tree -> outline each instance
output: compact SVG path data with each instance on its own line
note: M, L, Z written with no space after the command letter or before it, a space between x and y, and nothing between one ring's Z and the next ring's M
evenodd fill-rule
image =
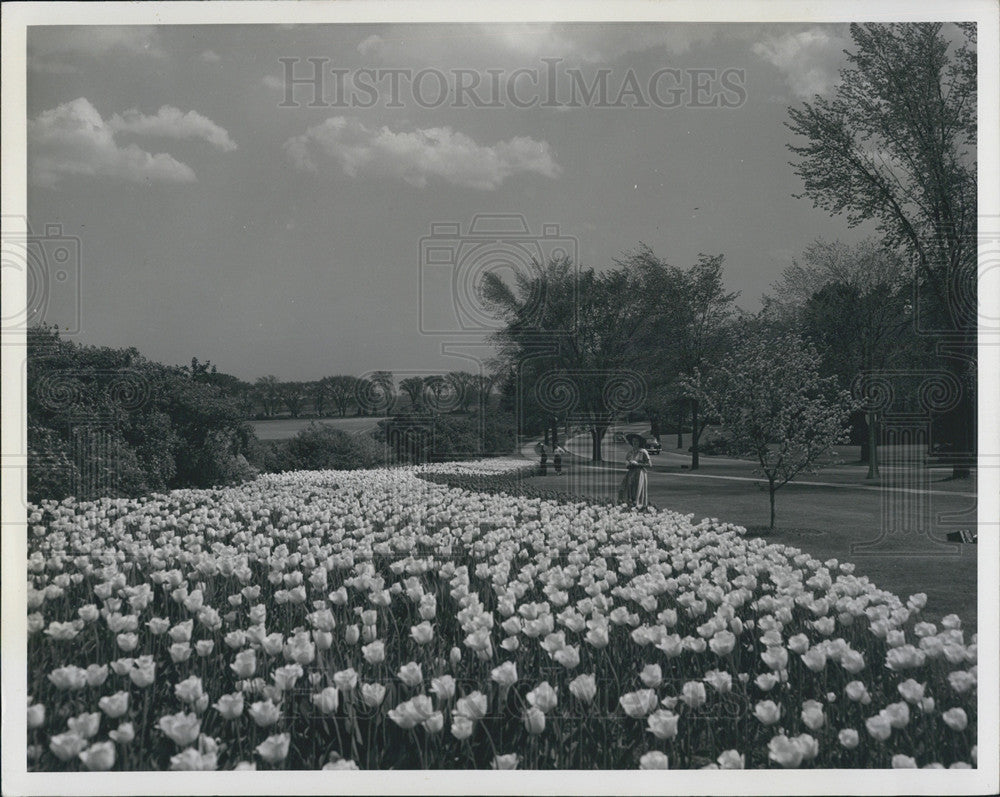
M705 372L720 358L729 346L729 325L735 312L735 303L738 293L726 293L722 282L723 255L710 256L701 254L697 263L681 275L671 338L664 341L674 353L677 373L682 377L690 377L697 371ZM711 419L711 414L703 412L699 396L694 395L690 397L691 441L691 470L699 469L699 438Z
M180 487L205 487L242 480L254 474L246 458L255 438L239 398L205 378L209 368L170 367L147 360L136 350L81 345L60 339L57 329L40 326L28 329L27 395L28 497L35 502L49 498L60 500L72 494L83 501L106 496L136 495Z
M341 417L345 417L352 402L356 401L358 392L358 378L350 375L335 375L327 378L328 392Z
M396 394L393 374L388 371L376 371L359 379L356 384L357 394L355 398L358 410L358 415L367 414L376 414L387 415L391 413L396 401Z
M509 367L508 392L519 392L523 416L518 422L539 429L552 429L553 417L573 418L590 430L593 460L602 461L602 441L605 433L617 417L641 407L647 386L641 374L628 365L638 343L657 314L665 311L657 294L644 290L642 273L636 269L614 269L597 274L590 268L578 272L567 258L555 258L531 274L520 274L513 287L506 284L495 274L485 275L482 294L506 323L492 338Z
M453 371L448 373L446 377L455 393L457 408L464 412L468 412L471 406L479 402L479 376L465 371Z
M272 375L266 375L258 378L255 383L255 391L257 399L261 404L264 414L269 417L274 415L281 400L279 388L279 383L276 377Z
M854 51L847 53L848 63L831 98L816 96L813 102L790 108L788 128L805 141L788 145L798 159L793 165L814 205L835 214L845 214L851 226L873 219L889 245L903 245L914 260L920 300L915 308L921 327L935 329L942 337L937 350L965 388L958 408L960 445L970 456L975 450L975 422L977 230L977 114L976 24L959 22L953 28L961 42L952 50L941 23L851 24ZM957 464L955 476L969 473L966 466Z
M442 375L429 375L423 379L423 390L421 396L421 403L430 408L433 412L438 413L455 409L458 403L458 398L457 388L454 382Z
M278 392L281 400L287 408L292 418L298 418L304 405L307 395L303 385L299 382L289 382L280 384L278 388Z
M496 381L496 375L489 373L473 374L470 388L470 392L475 406L485 411L489 409L490 398Z
M886 248L873 238L868 238L855 245L817 240L806 249L800 262L796 261L784 271L780 280L774 285L777 304L788 309L802 333L816 344L822 354L824 373L836 375L842 388L850 389L863 374L871 374L890 367L913 349L914 339L905 334L912 325L912 310L908 293L908 266L898 250ZM867 478L878 477L878 417L872 408L862 412L867 438L862 447L862 458L869 466Z
M745 328L734 351L725 357L710 376L704 376L696 369L692 378L686 381L687 388L719 421L732 438L731 444L738 455L752 457L756 463L756 471L767 480L770 504L770 529L775 527L775 492L801 473L814 471L820 459L846 439L845 422L853 405L849 393L838 388L834 377L820 377L820 357L814 346L797 335L784 333L772 338L765 330Z
M326 402L329 397L329 383L328 378L323 378L309 384L309 392L312 398L314 410L317 417L325 417Z
M421 406L421 400L424 388L424 378L419 376L412 376L401 380L399 387L409 398L411 408L415 410Z

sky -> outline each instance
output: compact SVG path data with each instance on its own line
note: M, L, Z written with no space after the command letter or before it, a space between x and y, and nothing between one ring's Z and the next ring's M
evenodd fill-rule
M790 165L787 107L835 87L849 38L846 25L608 24L320 25L32 28L28 40L28 224L52 254L60 236L71 244L70 267L40 313L73 341L136 348L154 360L174 365L196 357L249 381L267 373L288 381L389 369L399 374L471 369L491 352L481 342L489 327L471 287L485 270L563 250L584 267L605 268L642 242L673 266L690 267L701 253L725 255L725 281L749 312L793 258L817 237L855 241L870 232L812 207ZM318 58L320 84L286 84L286 69L300 81L312 74Z

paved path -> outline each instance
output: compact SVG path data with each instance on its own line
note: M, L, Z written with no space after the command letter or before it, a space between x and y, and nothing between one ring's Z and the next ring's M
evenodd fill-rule
M861 484L851 481L820 481L796 479L788 483L785 487L822 487L883 493L888 492L916 495L942 495L975 498L977 494L971 491L927 489L895 486L884 484ZM607 458L604 464L595 464L589 459L590 441L589 435L577 435L567 440L563 448L575 461L575 467L584 467L604 470L615 467L616 463L624 460L625 447L606 438L601 449ZM648 474L651 479L661 477L711 479L765 483L759 476L665 470L661 467L664 457L670 457L673 462L689 462L690 455L664 451L653 458L653 467ZM702 467L735 466L749 473L754 465L746 460L717 456L702 455ZM866 466L842 466L837 466L838 475L864 477ZM533 440L521 445L521 456L538 461L539 456L534 449L539 440ZM624 431L640 431L642 426L626 427ZM897 470L883 466L881 470Z

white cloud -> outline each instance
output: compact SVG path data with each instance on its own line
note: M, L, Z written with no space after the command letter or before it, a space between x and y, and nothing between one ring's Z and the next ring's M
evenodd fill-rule
M221 60L221 56L215 52L211 50L206 50L200 54L200 59L208 63L219 63Z
M202 140L223 151L231 151L237 148L226 130L208 118L194 111L183 112L172 106L162 106L155 115L144 115L135 109L126 110L122 115L115 114L107 121L110 128L116 132L131 133L137 135L149 135L191 140Z
M363 55L367 55L375 52L379 52L384 43L383 39L377 35L371 35L357 45L357 51Z
M134 145L121 146L115 139L115 132L86 98L79 98L42 113L28 122L29 180L36 185L54 186L66 175L85 175L107 177L131 182L188 183L196 180L193 170L167 153L152 154Z
M643 52L655 49L663 49L673 55L684 54L694 45L708 42L714 38L716 31L712 26L693 23L683 24L651 24L577 25L527 23L486 27L487 31L495 33L499 42L508 50L521 56L539 58L547 57L562 58L571 63L609 63L626 54Z
M27 44L28 65L31 70L48 73L69 68L65 63L65 57L105 58L110 54L120 54L158 58L166 57L161 45L159 34L155 27L131 26L69 26L37 29L29 32Z
M387 62L441 66L445 53L449 64L472 68L525 66L542 58L562 59L567 66L609 63L626 54L661 49L673 55L686 53L694 46L711 41L718 33L717 26L696 23L672 24L621 23L612 25L593 23L538 23L534 22L479 25L435 25L407 31L405 36L384 38L377 34L369 36L356 47L360 53L382 58Z
M535 173L551 178L557 178L561 170L552 157L548 143L521 136L491 145L481 145L468 136L449 127L428 128L397 132L385 127L370 129L356 119L338 116L309 128L305 134L289 139L284 148L297 169L317 172L327 162L335 162L349 176L371 173L401 179L414 186L424 187L431 178L455 185L483 190L494 190L516 173Z
M784 75L787 83L794 94L803 98L811 98L816 94L824 94L838 81L838 70L843 60L842 52L849 42L833 30L814 27L808 29L765 38L753 45L753 52L779 69Z

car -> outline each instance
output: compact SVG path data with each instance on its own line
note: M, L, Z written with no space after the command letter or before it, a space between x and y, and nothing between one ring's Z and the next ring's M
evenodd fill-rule
M661 444L654 438L647 436L643 436L644 441L643 446L649 454L659 454L662 450ZM621 432L617 432L614 436L614 441L619 444L628 445L628 434Z

